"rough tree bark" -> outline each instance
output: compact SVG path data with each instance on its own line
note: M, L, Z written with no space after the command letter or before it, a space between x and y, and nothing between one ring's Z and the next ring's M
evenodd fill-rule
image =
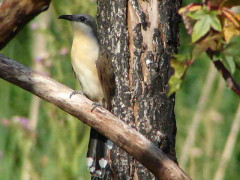
M106 46L109 54L112 54L112 61L116 78L116 85L117 87L115 96L113 100L113 107L112 112L132 127L139 131L165 152L172 160L176 161L175 146L176 125L174 111L174 95L168 98L166 94L168 89L167 83L170 73L170 68L169 61L172 54L176 53L178 44L178 32L179 18L177 11L180 5L181 1L177 0L151 0L147 1L139 0L124 0L118 1L106 0L104 1L98 0L98 13L99 35L102 44ZM108 175L108 179L112 179L115 175L119 179L154 179L154 176L145 168L137 162L130 155L115 146L111 153L111 173Z

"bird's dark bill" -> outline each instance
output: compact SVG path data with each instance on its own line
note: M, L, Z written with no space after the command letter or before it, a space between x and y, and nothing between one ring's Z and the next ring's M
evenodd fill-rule
M71 21L74 21L75 19L73 15L62 15L57 18L59 19L63 19Z

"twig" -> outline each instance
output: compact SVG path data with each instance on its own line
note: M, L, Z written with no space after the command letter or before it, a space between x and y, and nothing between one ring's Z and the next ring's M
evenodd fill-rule
M79 119L83 122L94 128L110 139L121 148L130 154L147 168L159 179L167 180L170 179L190 179L184 172L159 149L155 146L141 134L132 128L131 128L123 122L106 110L100 107L96 108L92 113L91 111L93 102L81 95L75 95L70 100L69 95L74 91L69 88L59 83L48 77L35 72L24 66L0 54L0 77L26 90L51 103Z
M215 60L217 61L213 61L214 64L216 68L222 75L226 82L228 88L229 88L233 91L240 96L240 86L234 79L229 71L228 71L220 60Z

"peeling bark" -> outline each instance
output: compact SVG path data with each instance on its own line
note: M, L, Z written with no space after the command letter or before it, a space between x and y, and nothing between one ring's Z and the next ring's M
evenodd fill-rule
M140 0L126 0L116 1L106 0L104 1L98 0L98 13L99 35L101 42L112 56L112 61L116 79L116 92L113 101L113 108L112 112L121 119L144 135L165 152L170 158L176 162L175 147L176 124L175 120L174 109L175 99L174 95L170 97L166 96L168 88L167 82L171 73L170 70L170 62L171 55L177 53L178 39L178 32L179 18L177 11L181 2L178 0L161 0L163 1L153 0L146 1ZM111 154L112 165L111 163L112 174L117 174L118 179L154 179L154 176L145 168L137 162L130 156L119 148L115 147ZM108 179L113 178L109 175Z

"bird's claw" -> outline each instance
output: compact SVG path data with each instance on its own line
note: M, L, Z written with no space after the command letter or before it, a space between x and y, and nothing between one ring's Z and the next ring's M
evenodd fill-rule
M74 95L79 94L84 95L84 92L80 90L75 90L77 91L73 91L70 95L69 98L70 98Z
M92 107L91 112L94 111L97 107L101 107L103 106L99 103L95 102L92 104L93 108Z

